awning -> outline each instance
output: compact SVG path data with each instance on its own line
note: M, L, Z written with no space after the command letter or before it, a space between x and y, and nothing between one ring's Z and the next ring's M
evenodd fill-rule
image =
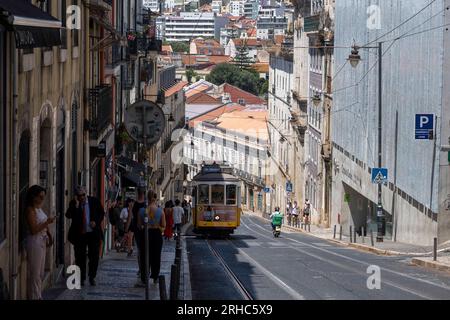
M61 33L60 31L62 27L61 22L49 14L43 11L37 7L23 0L0 0L0 22L10 26L15 33L16 43L16 47L19 49L42 47L49 47L61 45Z
M121 156L117 158L117 163L125 170L125 174L122 175L122 177L128 180L133 184L137 186L139 186L144 182L145 167L144 165L126 157Z

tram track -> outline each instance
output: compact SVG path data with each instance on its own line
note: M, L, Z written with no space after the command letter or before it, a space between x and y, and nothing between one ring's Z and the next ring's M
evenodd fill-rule
M220 253L214 247L209 239L206 239L205 241L208 247L208 248L223 268L224 269L226 274L232 282L235 287L239 292L244 300L254 300L254 298L250 292L245 288L244 284L240 281L238 277L232 270Z

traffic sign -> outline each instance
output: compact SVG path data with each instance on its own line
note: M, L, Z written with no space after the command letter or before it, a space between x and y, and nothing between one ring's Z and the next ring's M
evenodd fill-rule
M416 114L415 117L415 139L418 140L426 140L433 139L434 127L434 114Z
M269 193L270 192L270 188L269 187L265 187L264 190L265 193Z
M163 110L158 105L151 101L143 100L135 103L127 107L125 113L125 126L130 136L136 141L140 143L146 143L147 147L149 147L158 142L165 128L165 116Z
M372 182L376 184L382 184L388 181L388 169L384 168L373 168L372 171Z
M286 191L288 192L292 192L293 190L293 186L291 182L289 181L287 182L286 183Z

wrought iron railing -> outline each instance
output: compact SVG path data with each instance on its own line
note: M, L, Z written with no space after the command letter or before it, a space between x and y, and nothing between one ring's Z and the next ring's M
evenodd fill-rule
M90 124L89 128L90 130L91 138L96 139L98 138L102 131L104 131L113 120L112 105L112 87L109 85L100 85L88 90L88 95L90 110Z

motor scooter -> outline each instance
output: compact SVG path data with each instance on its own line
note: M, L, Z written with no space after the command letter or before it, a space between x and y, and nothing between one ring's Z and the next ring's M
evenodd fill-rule
M281 227L280 225L276 225L275 227L274 225L273 232L273 236L277 238L277 236L278 238L281 232Z

